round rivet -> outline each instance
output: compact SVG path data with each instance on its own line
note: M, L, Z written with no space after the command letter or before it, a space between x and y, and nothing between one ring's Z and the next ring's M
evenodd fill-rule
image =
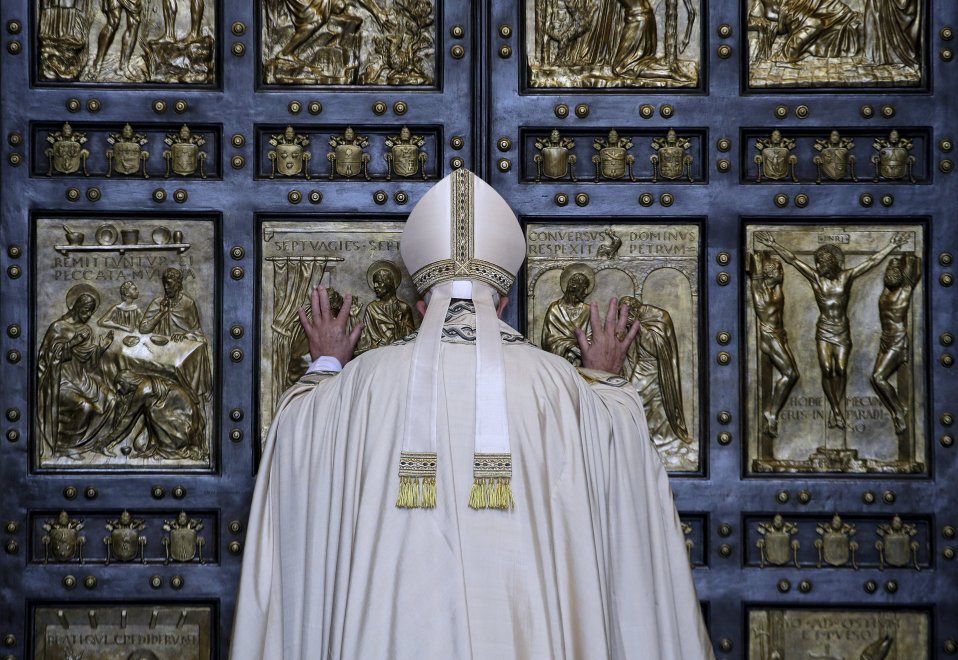
M239 42L237 42L232 44L231 49L232 54L237 57L242 57L245 53L246 48L244 44Z
M568 195L564 193L557 193L554 197L554 203L559 206L563 207L567 205L569 201Z
M881 205L887 207L891 207L894 203L894 199L893 195L889 194L881 195L880 201Z
M731 168L731 164L730 160L726 159L719 159L716 163L717 170L722 173L727 173Z
M455 59L462 59L465 55L465 48L461 45L458 44L453 46L450 50L451 56Z
M731 254L725 251L722 251L716 254L716 262L720 265L724 266L729 264L731 261Z
M942 61L951 61L954 57L954 51L949 48L944 48L940 50L939 56Z
M951 426L954 421L954 416L950 413L943 413L940 417L940 421L941 425L946 426Z
M17 532L19 528L19 524L15 521L11 520L6 522L4 528L7 534L13 534Z
M873 205L874 201L873 196L869 193L862 193L859 197L859 202L861 206L865 207L869 207Z
M866 504L874 504L876 500L876 496L874 492L870 491L865 491L862 496L862 501Z
M788 196L782 193L779 193L774 196L773 200L775 205L781 208L786 206L789 200Z
M464 146L465 142L463 136L453 136L450 140L450 146L455 150L461 150Z
M810 112L808 106L803 104L796 107L795 112L796 117L800 119L804 119L808 117Z
M231 166L235 169L242 169L245 164L245 160L243 156L236 155L232 157L231 162Z
M238 348L233 348L229 354L231 361L239 363L243 358L243 354L242 350Z
M949 539L954 539L956 536L956 528L952 525L945 525L942 529L942 534L944 538Z
M317 190L313 190L309 192L308 197L309 202L313 204L318 204L322 202L323 196L321 192Z
M372 106L372 111L377 115L383 115L387 110L387 104L383 101L375 101Z
M725 286L729 284L731 278L729 272L722 271L717 274L716 278L716 282L721 286Z
M584 103L580 104L575 107L575 113L577 117L582 118L586 118L590 113L590 105Z
M101 108L101 102L97 99L93 98L88 100L87 105L87 110L92 113L97 113Z
M788 106L784 105L777 105L774 110L774 116L779 119L783 119L787 117L789 111Z
M231 278L235 280L239 280L243 278L245 274L245 270L239 266L237 266L232 268L230 272Z
M87 189L86 194L87 197L90 201L95 202L99 200L101 196L101 191L96 187L92 187Z
M178 203L184 203L188 198L188 192L184 189L176 189L173 194L173 199Z
M882 493L882 499L884 503L889 504L893 504L896 500L896 493L891 490L887 490Z
M512 166L511 160L506 158L500 158L497 163L498 169L499 171L504 173L510 171Z
M235 443L241 442L243 438L243 432L239 429L235 428L230 430L229 435L230 440Z
M90 486L85 489L84 494L85 498L89 500L93 500L97 498L98 494L98 488Z
M175 575L170 578L170 585L174 590L178 590L183 587L185 582L183 577L179 575Z
M807 206L809 202L809 197L806 193L801 193L795 196L795 203L797 207L803 208Z
M717 149L722 152L728 152L731 148L731 140L727 138L721 138L717 140L716 145Z
M895 108L891 105L887 104L881 106L880 111L882 116L887 119L895 116L896 112Z
M942 286L948 287L952 285L954 281L953 275L950 273L944 273L939 276L939 281Z
M720 411L717 416L718 422L722 424L729 424L732 420L732 414L728 411Z
M172 496L176 499L182 499L186 496L187 492L186 488L180 485L178 485L173 487L171 491Z
M732 433L725 431L719 433L717 437L719 444L725 446L729 445L732 441Z
M21 359L21 355L19 351L15 349L12 349L7 352L7 360L11 363L15 364L20 362Z
M5 547L5 551L9 554L17 554L19 550L19 544L16 540L12 539L6 543Z
M877 581L873 580L868 580L862 585L865 591L870 594L875 593L878 587Z
M302 110L302 103L297 100L293 100L288 105L288 112L292 114L299 114Z
M672 117L675 111L674 107L670 104L663 104L660 108L659 112L662 117L667 119Z
M301 202L302 198L302 193L297 190L293 190L288 193L287 197L289 202L293 204L297 204Z
M80 100L75 98L67 99L66 106L68 111L73 113L78 112L81 108L81 104Z
M155 202L163 202L167 199L167 194L165 190L161 188L157 188L152 192L152 197Z
M245 136L239 133L237 133L232 135L231 140L233 147L237 148L241 148L245 146L246 140Z
M237 555L241 553L242 547L239 541L231 541L228 545L228 550L230 554Z
M9 256L14 259L18 259L22 254L22 250L20 246L16 245L9 246L7 251Z
M654 106L647 104L642 104L639 109L640 116L644 119L648 119L652 117L654 113Z
M642 206L646 207L651 206L654 201L653 195L649 193L643 193L639 195L639 202Z
M732 54L733 50L731 46L727 44L722 44L717 47L716 52L719 58L724 59L728 59Z
M23 162L23 158L22 154L16 153L11 153L8 158L9 164L15 167L18 166Z
M718 530L719 535L723 537L730 537L733 531L732 525L727 523L723 523L719 525Z
M724 331L719 331L716 336L716 341L722 345L726 345L730 343L731 339L731 333Z
M497 148L502 152L506 152L510 150L512 146L511 140L507 137L504 136L499 138L497 142Z
M23 137L21 133L17 131L13 131L8 134L8 143L12 146L19 146L23 141Z
M780 490L776 495L776 499L778 503L784 504L788 502L790 496L787 490Z
M151 496L155 499L163 499L165 496L165 489L161 486L153 486L151 489Z
M512 34L512 27L508 25L504 24L499 27L499 33L502 38L507 39L511 38Z
M958 650L958 642L952 639L949 639L944 642L944 649L946 653L953 654Z
M732 641L726 638L722 638L719 643L720 650L724 652L730 652L733 648Z
M944 159L939 162L939 170L943 173L952 173L954 166L954 162L949 159Z
M6 433L6 437L9 442L18 442L20 435L18 429L8 429Z
M951 447L954 443L954 437L950 434L944 434L940 439L940 444L944 447Z
M20 266L16 265L10 265L7 270L8 276L12 279L18 279L22 274L22 270Z
M235 339L239 339L243 337L245 332L243 325L235 324L230 327L230 335Z
M393 105L393 110L394 114L399 115L404 115L409 109L408 105L405 101L396 101Z
M17 40L14 40L8 43L7 48L10 53L14 55L18 55L22 50L22 46L21 42Z
M189 105L187 101L183 99L179 99L174 102L173 107L174 111L178 113L184 113L189 109Z
M238 37L244 35L246 31L246 26L243 22L239 21L234 21L231 26L231 31L233 35Z
M318 101L313 101L308 104L308 109L309 113L313 115L317 115L321 113L323 108L322 103Z
M717 362L721 365L728 365L731 361L731 356L729 352L723 351L717 354Z
M241 421L244 417L244 413L242 409L238 408L235 408L230 410L229 416L232 421L237 422Z
M71 575L67 575L63 577L62 582L63 585L66 589L71 590L75 588L77 584L77 581L75 577Z
M397 191L393 196L394 201L398 204L403 205L409 201L409 197L407 193L403 191Z
M670 193L664 193L660 195L659 202L663 207L667 207L671 206L674 202L674 196Z
M954 336L949 332L943 332L939 338L941 345L945 346L949 346L953 344L954 340Z
M245 249L240 246L233 246L230 251L230 255L232 259L237 260L242 260L245 256Z
M567 117L569 113L569 108L567 104L561 103L554 106L554 113L557 118L563 119Z
M388 194L382 190L378 190L373 193L373 199L376 204L381 205L385 204L388 200Z
M511 57L513 50L511 46L507 45L501 45L498 50L499 57L503 59L507 59Z
M955 558L956 551L954 547L950 546L947 546L943 549L942 554L943 558L947 560L951 560Z
M860 113L862 117L868 119L874 116L874 107L868 104L860 106Z
M233 520L229 522L228 527L229 531L234 534L238 534L242 529L242 523L238 520Z
M15 19L12 19L7 22L7 31L11 34L19 34L22 28L22 25L20 21Z
M789 580L785 579L782 579L777 582L777 588L781 593L785 593L789 592L791 588L791 584Z
M944 353L940 358L940 362L942 366L947 367L952 367L954 363L954 357L949 353Z
M717 33L720 38L728 38L732 36L733 31L731 24L724 23L719 26Z
M951 266L953 259L952 254L948 252L943 252L939 254L939 263L943 266Z
M945 26L940 29L939 34L941 39L946 41L950 41L954 36L954 32L953 28L949 26Z
M589 205L590 198L588 194L584 193L578 193L575 197L575 202L578 206L583 207Z
M78 495L78 489L73 486L68 486L63 489L62 493L65 499L70 500L75 499Z
M891 594L896 593L898 589L898 583L894 580L888 580L884 586L886 591Z
M808 504L811 500L812 497L810 492L806 490L800 490L797 496L799 503L803 504Z
M159 575L154 575L149 578L150 587L154 589L158 589L162 587L163 581L162 577Z
M811 581L807 580L802 580L799 584L799 591L802 593L808 593L812 591L812 585Z
M153 101L152 106L153 111L158 114L161 114L165 112L167 108L166 101L159 99Z
M6 417L9 421L14 422L18 421L20 418L20 410L17 408L9 408L6 412Z
M464 165L464 160L460 157L457 156L450 159L449 164L450 162L450 167L454 170L462 168Z
M92 575L89 575L84 578L83 583L85 588L93 590L97 585L97 581L96 577Z
M458 25L453 25L450 29L450 34L453 38L458 39L462 39L465 35L465 29L463 25L456 24Z

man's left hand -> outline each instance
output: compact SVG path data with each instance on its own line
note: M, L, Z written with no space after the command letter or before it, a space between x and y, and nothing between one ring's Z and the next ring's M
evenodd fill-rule
M311 302L312 318L310 319L303 307L297 311L308 341L311 358L315 360L322 356L332 356L344 365L352 358L364 326L360 322L347 334L348 311L352 303L352 295L346 294L340 313L336 316L331 309L327 289L323 287L318 287L311 292Z

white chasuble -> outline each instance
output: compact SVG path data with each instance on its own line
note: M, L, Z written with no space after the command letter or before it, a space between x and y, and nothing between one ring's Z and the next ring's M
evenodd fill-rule
M339 375L308 374L285 395L268 436L252 501L231 650L231 659L335 660L595 660L604 658L646 660L711 660L713 655L693 585L684 542L666 474L649 439L642 404L626 379L601 372L579 372L564 359L539 350L502 323L515 508L506 510L470 508L475 430L475 320L470 302L451 305L443 331L439 369L436 508L397 509L397 461L402 447L407 377L415 339L377 349L352 360Z

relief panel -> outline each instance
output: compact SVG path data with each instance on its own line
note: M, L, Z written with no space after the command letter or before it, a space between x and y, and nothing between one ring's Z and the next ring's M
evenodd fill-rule
M111 604L98 606L58 603L51 605L37 606L33 612L33 628L34 632L33 655L34 660L175 660L212 660L213 608L208 606L194 604L168 605L133 603Z
M261 0L261 49L263 82L268 85L375 85L436 87L437 83L436 40L438 18L436 4L431 0L358 0L352 3L292 0Z
M215 232L213 220L162 218L65 217L36 219L35 281L36 285L35 336L36 358L33 449L35 465L41 469L158 469L211 468L212 462L216 305Z
M868 0L828 0L813 2L801 0L744 0L744 8L747 13L748 83L753 88L886 87L917 87L923 84L924 71L923 32L927 7L922 0L906 0L902 2L875 2Z
M218 2L214 0L34 0L37 31L37 75L41 83L78 82L132 84L136 83L210 85L215 82L215 51Z
M644 402L651 437L667 469L676 473L700 470L699 340L700 306L699 284L701 241L698 224L642 225L636 224L578 225L529 223L526 227L527 249L526 284L528 337L544 349L566 358L574 366L582 363L574 329L581 328L590 334L589 303L596 301L603 310L613 296L630 307L630 321L642 323L639 337L628 353L622 375L632 381Z
M922 224L888 224L876 225L747 225L746 234L748 289L745 293L748 359L746 373L749 468L752 473L925 473L925 317L922 278L925 248Z
M275 408L283 392L305 374L311 362L306 338L298 316L300 306L312 315L310 293L318 284L330 289L331 307L338 313L344 303L344 295L353 295L349 313L348 329L361 322L365 325L357 350L357 354L391 343L413 332L422 320L414 305L419 298L399 255L399 241L404 225L400 222L340 221L293 222L277 220L262 222L260 250L260 409L259 414L261 437L265 439Z
M528 84L534 88L701 88L701 72L704 68L701 44L702 27L705 23L700 0L665 0L661 2L646 0L525 0L525 51L529 69Z
M891 660L928 660L930 656L930 618L927 612L903 610L838 610L755 608L748 611L748 660L785 660L789 658L806 658L820 660L886 659Z

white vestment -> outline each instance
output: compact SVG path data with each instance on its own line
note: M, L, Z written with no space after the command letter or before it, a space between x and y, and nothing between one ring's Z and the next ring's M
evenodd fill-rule
M352 360L339 375L308 374L282 399L268 436L253 497L230 658L235 659L315 660L510 660L597 659L672 660L713 659L667 477L648 435L642 405L629 381L603 372L581 372L559 357L536 348L502 323L515 508L473 510L468 505L473 479L475 383L475 319L470 302L451 305L443 331L439 372L437 506L433 509L396 508L407 381L414 339L377 349Z

